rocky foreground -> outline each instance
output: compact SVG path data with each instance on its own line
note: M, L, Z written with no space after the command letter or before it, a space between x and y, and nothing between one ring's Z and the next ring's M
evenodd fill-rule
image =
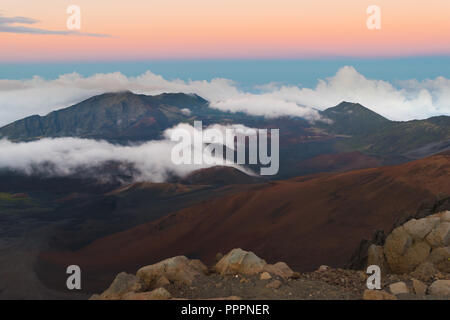
M199 260L178 256L139 269L136 275L120 273L106 291L99 295L92 295L91 300L150 300L173 299L338 299L394 300L401 299L450 299L450 210L420 219L412 219L392 231L385 241L384 245L372 245L368 251L368 265L378 264L382 271L382 290L368 290L366 284L368 276L364 270L334 269L324 265L314 272L304 273L295 272L284 262L270 264L253 253L239 249L234 249L224 256L218 253L215 265L208 267Z

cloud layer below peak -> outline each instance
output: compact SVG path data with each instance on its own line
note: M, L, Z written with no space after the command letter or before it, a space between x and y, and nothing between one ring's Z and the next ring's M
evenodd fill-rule
M404 120L421 119L439 115L450 115L450 80L443 77L421 81L413 79L395 83L367 78L350 66L343 66L334 76L318 80L316 87L310 88L272 84L261 86L250 92L242 91L234 81L221 78L199 81L168 80L149 71L135 77L128 77L119 72L95 75L84 77L76 73L62 75L56 79L48 80L38 77L25 80L0 80L0 126L33 114L45 115L51 111L69 106L97 94L114 91L130 90L136 93L151 94L159 94L165 92L173 92L196 93L211 102L211 107L233 112L241 111L251 114L269 117L286 116L300 116L312 121L321 119L318 110L323 110L344 101L357 102L392 120Z
M192 155L196 152L203 155L203 160L201 164L188 163L176 164L172 161L173 148L180 142L171 141L172 134L180 130L192 134L197 129L187 124L180 124L164 131L162 140L154 140L139 144L121 145L114 144L101 140L84 139L68 137L64 138L46 138L29 142L12 142L6 139L0 140L0 169L7 169L30 175L36 174L48 177L55 176L88 175L100 181L110 181L119 177L123 174L127 175L134 181L162 182L173 176L182 177L196 170L207 168L217 165L233 167L250 175L255 175L252 171L239 165L207 152L204 148L205 144L198 146L192 141L179 149ZM241 125L234 125L226 126L215 124L204 129L203 134L210 130L217 130L224 133L227 129L235 130L255 130ZM101 169L111 163L115 163L114 169ZM222 146L234 149L234 145L227 144L223 142Z

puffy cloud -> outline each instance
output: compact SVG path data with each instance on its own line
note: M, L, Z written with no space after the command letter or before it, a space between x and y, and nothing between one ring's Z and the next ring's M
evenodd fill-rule
M113 91L131 90L136 93L150 94L152 95L167 92L174 92L195 93L205 98L211 102L211 107L235 112L240 111L270 117L288 115L292 115L304 117L310 120L317 120L321 118L315 109L300 106L291 101L285 101L279 98L271 99L270 94L251 94L240 91L232 80L224 79L214 79L210 81L187 81L177 80L169 81L148 71L138 77L127 77L120 73L98 74L88 77L83 77L75 73L63 75L53 80L45 80L39 77L27 80L0 80L0 125L34 114L44 115L51 111L70 105L97 94Z
M293 116L301 117L310 120L320 120L321 118L317 110L312 107L306 107L300 105L294 101L291 101L281 96L277 96L270 92L271 93L255 94L246 93L238 96L226 99L214 101L211 104L212 107L225 111L236 112L243 112L249 114L268 117Z
M65 107L97 94L112 91L130 90L136 93L151 94L159 94L165 92L174 92L195 93L210 101L211 107L234 112L241 111L250 114L272 117L285 116L289 115L303 117L309 120L321 120L317 110L322 110L344 101L357 102L392 120L402 120L421 119L437 115L450 115L450 80L442 77L422 81L412 80L395 83L367 78L359 73L352 67L347 66L340 69L334 76L324 79L319 79L316 88L306 88L295 86L283 86L273 83L258 87L254 92L246 92L238 88L237 84L231 80L218 78L210 81L185 81L177 79L170 81L149 71L135 77L128 77L120 73L96 74L85 78L75 73L62 75L56 79L47 80L37 77L26 80L0 80L0 125L34 114L44 115L53 110Z
M73 138L57 138L53 139L47 138L35 141L14 143L5 139L0 140L0 169L6 168L28 174L42 174L46 176L64 176L86 172L98 172L94 169L111 162L119 163L124 173L133 174L134 181L143 181L160 182L164 181L170 176L184 176L193 171L215 165L212 161L205 161L201 164L175 164L172 160L172 149L178 143L170 139L173 132L179 130L185 130L192 134L196 128L186 124L181 124L165 131L163 140L151 141L137 145L117 145L97 140ZM227 129L246 129L241 125L228 126L214 125L203 130L217 129L223 132ZM234 167L249 174L254 173L230 161L222 161L223 165ZM111 178L104 171L98 175L99 180ZM188 146L193 154L195 148L201 152L202 148L198 148L192 143ZM219 161L219 159L205 153L204 157ZM117 171L110 173L116 175ZM130 164L133 170L129 170Z
M307 106L315 106L321 110L335 105L343 101L359 103L390 119L403 121L415 119L422 119L438 115L450 115L450 102L448 98L450 94L450 81L442 77L422 81L412 80L399 82L395 85L386 81L369 79L360 74L352 67L347 66L340 69L335 76L319 81L315 89L292 87L280 87L276 89L272 88L270 92L276 96L285 98Z

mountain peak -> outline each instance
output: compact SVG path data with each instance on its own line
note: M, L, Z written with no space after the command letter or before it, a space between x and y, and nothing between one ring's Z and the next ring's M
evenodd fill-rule
M202 110L207 104L206 100L196 95L180 93L165 93L153 96L141 94L136 94L130 91L118 91L97 95L72 106L52 112L45 116L33 116L22 119L0 128L0 137L7 137L12 140L31 140L43 137L62 137L69 136L73 137L96 138L119 140L144 140L157 138L163 130L186 119L181 110L187 108L194 110Z
M345 113L350 114L355 113L355 112L359 114L364 113L368 115L371 115L375 117L380 118L387 120L387 119L375 112L359 103L356 103L344 101L340 103L337 106L329 108L324 111L326 113Z
M344 101L336 106L327 109L321 113L324 117L333 121L328 127L332 132L346 134L360 134L378 130L391 123L391 121L368 108L358 103Z
M261 178L249 175L240 170L233 167L223 166L215 166L208 168L200 169L192 172L181 180L181 183L186 184L218 185L239 184L248 184L260 182L263 180Z

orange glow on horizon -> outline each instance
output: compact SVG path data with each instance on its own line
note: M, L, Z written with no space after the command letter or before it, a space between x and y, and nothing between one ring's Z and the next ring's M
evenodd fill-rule
M375 1L382 11L382 30L367 30L366 25L366 9L374 1L358 0L335 1L331 0L304 1L300 0L226 0L189 0L118 1L98 0L59 1L43 0L34 3L26 0L3 0L0 9L3 16L21 16L38 19L39 23L26 26L52 30L66 30L67 6L75 2L82 10L82 32L109 34L108 38L80 36L0 33L0 60L5 61L131 59L174 58L239 58L339 56L392 56L415 55L450 55L450 0Z

